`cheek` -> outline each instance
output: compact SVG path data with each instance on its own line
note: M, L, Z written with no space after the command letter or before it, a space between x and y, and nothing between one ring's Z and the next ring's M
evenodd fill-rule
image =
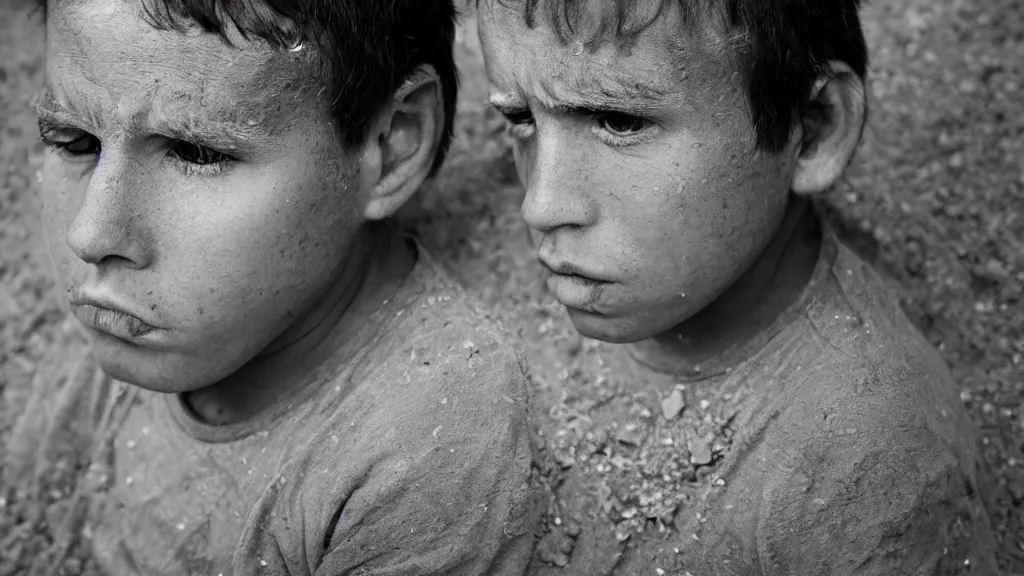
M623 272L644 279L633 288L642 291L652 290L672 294L692 291L695 297L703 285L717 284L719 277L731 275L734 253L746 250L747 235L756 236L755 225L760 219L771 193L762 186L765 181L764 169L750 153L704 142L689 142L655 151L650 157L658 161L635 158L606 159L593 175L606 191L603 195L602 217L607 227L609 248L618 252Z
M77 260L67 243L67 233L77 213L88 184L88 174L82 174L80 170L71 170L52 154L48 153L42 168L42 181L40 185L40 204L43 233L47 246L61 279L66 279L74 260Z
M165 246L162 275L174 275L181 288L177 306L193 322L207 323L211 316L221 322L223 328L230 329L240 322L246 325L254 314L266 319L270 325L300 314L306 305L330 280L344 259L356 225L352 205L344 201L345 191L330 188L314 177L292 174L293 179L283 175L274 179L260 178L238 187L242 192L212 201L195 199L192 218L177 218L164 236L175 243Z

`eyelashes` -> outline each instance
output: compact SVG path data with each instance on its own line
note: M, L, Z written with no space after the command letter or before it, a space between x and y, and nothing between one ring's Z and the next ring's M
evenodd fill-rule
M625 112L592 110L575 110L570 112L571 115L585 118L590 125L592 134L605 144L615 147L626 147L648 142L658 135L659 129L658 125L643 117ZM508 121L510 135L517 140L528 140L536 133L536 120L528 108L511 108L494 106Z
M178 140L173 142L167 153L182 163L186 173L190 175L213 175L221 172L228 167L234 158L226 154L198 144Z
M598 139L611 146L622 147L637 145L651 141L658 133L658 126L652 122L642 117L626 113L616 112L596 113L593 117L593 123L592 132Z
M508 124L510 135L517 140L526 140L532 137L536 129L535 120L531 112L525 108L520 109L502 108L497 108L500 113L504 116Z
M171 140L167 150L167 159L178 165L187 176L218 175L231 165L236 159L229 155L199 144L182 140ZM40 124L40 139L48 147L54 150L67 160L76 161L98 157L102 150L102 142L96 137L86 132L74 128L56 127Z
M72 156L98 155L101 151L102 146L100 140L87 133L73 129L40 127L40 139L46 146Z

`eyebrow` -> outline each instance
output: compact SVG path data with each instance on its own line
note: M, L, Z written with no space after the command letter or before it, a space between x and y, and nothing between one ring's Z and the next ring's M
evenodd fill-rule
M166 108L152 105L143 124L153 131L165 133L167 137L195 144L204 144L216 147L234 148L253 144L255 140L269 136L269 131L264 127L265 113L256 111L260 106L248 106L243 110L212 111L210 117L198 119L186 106L172 105ZM35 107L39 123L43 125L51 125L66 121L72 121L80 116L63 104L47 86L39 95ZM141 122L133 121L132 126L137 129ZM242 121L241 116L249 116L248 120Z
M233 148L252 144L256 141L269 135L268 131L258 122L253 124L242 123L228 119L199 119L189 116L176 116L166 117L151 124L153 128L162 131L166 131L167 135L175 139L195 144L207 144L214 146Z
M600 111L632 113L639 115L667 106L667 91L659 87L638 82L627 82L602 74L581 74L566 79L561 86L548 81L541 81L536 99L542 106L556 112L571 113ZM489 98L490 103L500 111L516 111L527 107L526 100L517 92L492 92Z
M34 111L41 122L54 123L58 120L63 119L67 119L77 116L70 109L60 102L48 87L44 87L41 92L37 95L34 105Z

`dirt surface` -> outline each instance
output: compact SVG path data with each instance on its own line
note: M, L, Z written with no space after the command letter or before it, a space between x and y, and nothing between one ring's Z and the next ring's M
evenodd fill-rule
M1020 449L1024 441L1024 75L1024 5L1017 0L896 0L875 3L863 11L873 60L871 72L871 121L860 153L844 184L823 202L842 235L900 287L908 313L943 352L963 390L961 398L984 432L986 456L993 468L990 515L1001 546L1000 559L1008 574L1024 574L1024 485ZM495 316L526 343L538 392L557 414L559 398L581 374L567 360L589 349L566 324L559 309L544 291L517 209L521 199L499 118L486 105L486 89L470 31L460 39L459 55L463 70L463 93L456 140L450 162L432 186L404 214L474 293L494 306ZM8 0L0 4L0 389L0 441L23 405L28 384L44 350L57 334L60 315L52 293L34 194L42 155L29 102L42 81L42 36L39 21L29 17L29 0ZM0 486L0 576L23 574L49 545L46 510L59 510L75 487L58 481L44 494L25 495ZM63 564L65 574L96 574L86 555L72 548ZM557 563L560 543L550 543L552 561Z

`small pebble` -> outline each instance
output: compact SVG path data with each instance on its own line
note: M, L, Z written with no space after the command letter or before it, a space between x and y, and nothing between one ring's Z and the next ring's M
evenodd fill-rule
M707 442L701 441L690 445L689 449L691 454L690 459L691 463L698 465L706 465L710 463L712 458L712 451L710 446Z
M676 389L666 398L661 402L663 414L666 420L671 420L680 414L686 406L682 391Z

